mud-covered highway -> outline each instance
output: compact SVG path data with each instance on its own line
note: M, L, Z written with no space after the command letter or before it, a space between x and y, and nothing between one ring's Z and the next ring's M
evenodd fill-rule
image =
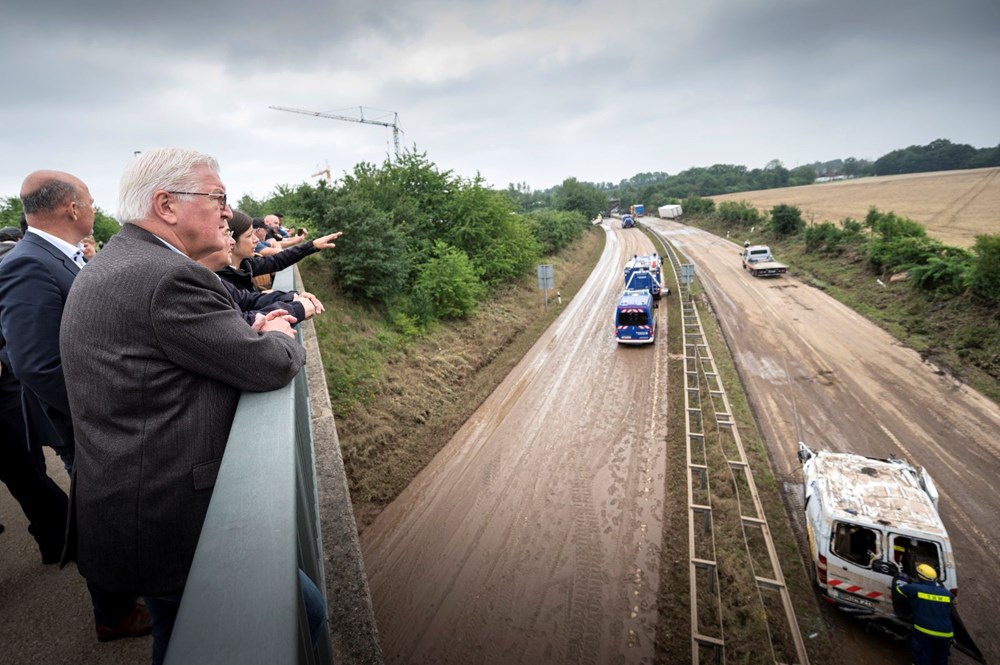
M665 457L661 446L666 407L663 390L666 344L619 349L613 333L613 310L623 287L622 264L633 254L654 251L644 233L609 228L606 247L593 274L563 313L499 387L399 497L362 533L362 544L380 636L387 663L567 663L652 662L655 627Z

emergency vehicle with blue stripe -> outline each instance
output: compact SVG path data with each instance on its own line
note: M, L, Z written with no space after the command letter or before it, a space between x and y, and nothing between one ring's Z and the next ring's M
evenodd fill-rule
M655 342L657 322L655 301L648 290L625 290L620 298L615 310L615 331L618 343L623 344L643 344Z
M624 285L626 290L648 290L654 299L659 300L662 292L662 277L660 257L654 252L650 255L636 255L627 261L624 268Z

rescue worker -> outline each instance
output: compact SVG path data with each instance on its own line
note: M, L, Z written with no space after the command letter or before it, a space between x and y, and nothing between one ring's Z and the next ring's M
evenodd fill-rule
M954 635L951 617L952 594L937 579L937 571L929 564L919 564L916 568L917 580L908 583L903 579L897 579L895 586L896 592L907 598L912 612L913 630L911 634L911 654L913 665L947 665L951 641Z

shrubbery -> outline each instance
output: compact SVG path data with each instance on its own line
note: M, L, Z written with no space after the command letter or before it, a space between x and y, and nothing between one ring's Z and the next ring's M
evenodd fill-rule
M850 218L842 220L839 227L831 222L825 222L808 226L804 230L806 252L838 256L844 253L850 246L860 244L863 238L861 234L863 227L859 222Z
M360 163L334 187L322 180L315 186L305 183L296 188L279 187L275 195L262 203L245 196L240 205L257 210L282 210L288 219L307 220L315 236L336 230L344 231L335 251L322 254L331 263L331 275L344 293L357 300L375 301L385 307L388 315L402 331L424 326L436 319L464 317L475 310L476 302L485 296L488 288L517 280L528 272L541 255L543 246L561 247L579 235L579 229L585 227L578 213L559 213L554 219L559 223L555 229L546 228L545 243L535 237L536 225L514 211L515 203L508 193L487 188L479 176L467 181L439 169L422 154L408 152L379 166Z
M421 324L426 324L436 319L459 319L475 312L479 298L483 295L485 290L479 279L472 262L464 252L439 240L432 249L432 257L421 266L412 292L411 303L411 312Z
M973 249L975 259L970 269L969 282L972 291L981 297L996 303L1000 303L1000 235L984 235L977 236Z
M786 204L778 204L772 208L770 215L771 217L771 230L780 237L798 234L805 227L805 223L801 216L801 212L797 207Z
M546 209L526 214L526 219L534 237L539 244L542 256L550 255L564 248L580 237L589 224L587 218L579 212L561 211Z
M682 208L685 213L690 214L713 214L716 210L716 205L714 200L705 198L695 195L690 195L682 201Z
M725 226L732 227L749 227L761 224L764 220L762 214L751 204L745 201L733 202L732 200L719 203L717 210L717 217Z

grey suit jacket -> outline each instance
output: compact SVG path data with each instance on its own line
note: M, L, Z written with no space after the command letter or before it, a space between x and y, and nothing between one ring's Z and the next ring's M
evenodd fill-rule
M77 445L72 504L78 527L78 565L82 575L102 589L150 595L178 594L184 587L241 391L275 390L291 381L305 363L304 350L296 341L281 333L257 333L242 319L215 273L173 250L139 227L127 224L78 275L67 300L62 321L61 350Z

